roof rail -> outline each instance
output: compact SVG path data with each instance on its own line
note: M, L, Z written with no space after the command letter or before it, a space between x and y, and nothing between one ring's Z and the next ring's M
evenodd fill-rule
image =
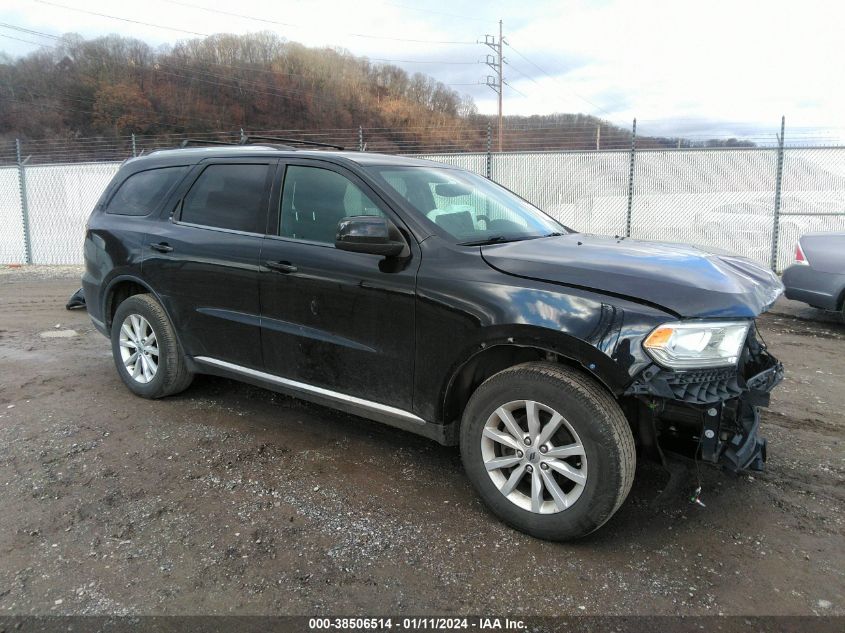
M248 144L253 141L266 142L264 141L276 142L288 145L296 145L305 146L322 147L340 150L345 150L343 146L306 140L285 138L259 135L247 135L241 138L241 144Z
M194 139L185 139L180 143L180 147L183 148L187 147L190 145L237 145L237 143L226 141L212 140Z
M262 144L280 149L296 150L297 146L320 147L341 150L345 149L343 146L299 139L292 139L277 137L257 135L243 135L238 142L232 141L210 140L188 138L181 141L179 148L185 148L192 145L215 145L234 146L251 144L255 142L257 144Z

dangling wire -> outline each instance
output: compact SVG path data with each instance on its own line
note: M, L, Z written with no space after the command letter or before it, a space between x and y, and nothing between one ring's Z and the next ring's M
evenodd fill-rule
M703 508L707 506L701 501L700 497L702 490L701 475L700 470L699 455L700 455L702 440L702 435L699 435L698 443L694 455L694 460L696 472L696 478L697 486L690 498L690 502Z
M755 318L754 323L754 327L755 335L758 339L763 349L767 349L767 344L759 328L757 320Z

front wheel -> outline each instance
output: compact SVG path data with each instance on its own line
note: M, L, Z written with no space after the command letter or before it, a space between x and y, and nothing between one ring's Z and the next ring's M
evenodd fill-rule
M540 538L562 541L584 536L599 528L618 510L631 488L636 464L634 440L628 423L617 402L599 385L585 375L569 367L536 361L509 368L489 378L472 395L463 415L460 438L462 459L469 478L488 507L501 519L515 528Z

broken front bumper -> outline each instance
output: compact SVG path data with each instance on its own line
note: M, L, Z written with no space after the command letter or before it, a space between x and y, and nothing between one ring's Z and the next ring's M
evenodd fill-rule
M652 439L655 447L693 455L707 462L718 463L735 472L743 470L762 470L766 457L766 440L758 436L760 420L759 408L768 406L771 391L783 378L783 366L751 335L748 340L738 368L688 372L677 372L665 370L656 365L649 367L628 388L625 395L634 396L643 404L640 415L641 428L645 421L647 432L641 435Z

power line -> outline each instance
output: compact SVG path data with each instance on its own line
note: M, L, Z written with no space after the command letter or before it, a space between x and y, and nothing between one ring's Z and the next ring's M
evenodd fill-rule
M0 37L4 37L5 38L38 46L46 46L46 45L36 42L0 33Z
M178 121L178 120L189 121L202 121L208 123L218 123L221 118L212 119L190 115L180 115L152 109L140 107L128 107L127 110L134 113L138 113L149 114ZM66 92L58 91L52 95L36 92L29 90L25 94L41 99L55 99L61 101L70 101L84 104L93 105L95 101L92 99L80 98L71 94ZM0 98L4 98L22 103L37 105L35 100L26 101L12 97L7 96L0 93ZM99 114L94 110L75 110L68 108L70 110L82 113L95 114ZM158 124L174 127L185 127L184 124L175 125L155 122Z
M509 83L507 81L503 81L503 84L509 88L513 91L526 98L528 98L528 96L524 93L517 89Z
M32 44L41 47L46 48L55 49L58 47L56 45L39 42L34 42L29 40L25 40L7 35L0 34L0 36L5 37ZM14 29L18 31L26 31L25 29L21 29L11 25L0 24L0 26L7 28ZM52 37L55 39L59 39L57 37L42 33L38 32L32 32L37 36L48 37Z
M161 24L155 24L151 22L145 22L94 11L72 7L47 0L32 0L35 2L91 15L134 24L140 24L156 28L205 37L210 37L209 33L201 33L197 31L191 31ZM369 59L376 61L404 64L429 64L472 65L480 62L466 62L402 59L391 59L374 57ZM429 44L476 44L476 42L451 42L439 40L416 40L366 35L353 33L346 33L357 37L373 37L379 39L385 39L403 42L417 42ZM229 12L206 8L197 6L196 8L219 13L229 14ZM270 20L265 20L261 18L255 18L238 14L230 14L266 22L274 22ZM164 0L178 4L186 4L173 0ZM287 26L298 26L279 22Z
M217 14L230 16L262 23L297 28L309 28L299 24L283 22L275 20L207 7L179 0L163 0L166 2L177 5ZM477 42L465 41L435 40L423 39L403 38L362 33L349 32L345 33L353 37L394 41L431 44L468 45L475 45Z
M472 62L462 61L451 61L429 60L418 60L396 59L377 58L371 57L366 57L372 61L403 63L433 64L437 65L441 64L458 65L475 65L481 63L477 61Z
M342 103L338 100L316 95L314 89L270 87L256 82L214 73L208 71L186 66L180 66L165 62L157 62L168 69L187 70L197 73L202 76L192 76L153 67L148 70L163 75L235 90L245 90L251 94L292 100L297 99L301 101L307 96L315 102L338 105ZM179 120L200 120L211 123L218 123L220 119L207 119L190 116L182 116L144 108L130 108L131 111ZM74 98L66 93L58 92L54 95L30 93L34 97L42 99L56 98L88 104L92 104L93 100ZM34 101L23 101L0 94L0 97L14 101L54 109L59 109L45 104L38 104ZM97 114L92 111L66 108L71 111L88 114ZM56 45L40 44L45 48L57 49ZM0 36L25 41L1 34ZM171 125L171 127L184 127L184 125ZM169 125L159 121L159 125Z
M469 21L473 21L489 23L490 20L445 12L432 10L427 8L421 8L390 2L381 2L383 4L414 11L422 12L428 14L435 14Z
M53 40L61 39L57 36L29 29L6 23L0 22L0 28L7 28L15 31L40 37L49 38ZM13 40L41 47L55 48L53 45L47 44L0 33L0 37L2 37Z
M510 42L506 42L510 49L535 68L548 77L563 87L569 92L586 103L590 105L595 109L604 113L608 116L612 116L608 111L564 85L559 79L548 72L530 59L518 50L514 48Z
M218 9L214 9L191 3L177 0L164 0L165 2L185 7L229 16L242 18L250 20L269 24L292 27L295 27L299 25L269 19L250 16Z
M11 24L0 22L0 27L6 28L25 33L57 40L61 38L58 36L26 28Z
M506 60L503 62L511 69L517 72L520 76L533 82L534 83L539 85L539 83L531 77L525 73L521 71L511 63ZM524 97L529 98L526 94L516 88L511 84L505 81L504 83L512 90L516 92ZM507 40L505 43L507 44Z
M221 83L221 79L225 81L236 82L241 82L250 85L256 86L261 85L256 83L209 73L205 73L207 77L211 77L216 78L216 81L202 77L198 77L169 72L154 68L154 72L191 81L195 81L220 87L238 90L245 90L251 94L274 97L285 99L295 99L292 94L302 100L305 95L309 95L313 101L338 105L342 103L336 100L314 95L315 91L311 90L292 88L271 88L268 90L264 90L253 88L244 88L240 85L229 83Z
M257 68L250 66L224 64L202 60L193 60L194 65L204 64L226 68L244 70L251 72L259 72L290 76L305 77L307 76L300 73L292 73L270 69ZM472 65L480 62L457 62L433 60L399 60L384 58L365 58L372 61L410 63L433 64L453 64ZM62 40L60 36L48 33L37 31L6 23L0 23L0 27L3 27L30 34L55 40ZM51 48L55 48L55 46L30 41L7 36L13 39L32 44ZM156 55L155 58L162 58Z
M538 85L541 85L534 78L520 70L520 69L509 62L505 62L511 69L515 71L524 78Z
M246 88L251 93L266 96L289 99L295 98L278 91L284 91L294 93L301 99L310 92L313 101L338 104L338 101L313 95L313 91L294 89L277 88L271 91ZM170 118L176 120L198 120L216 124L220 119L211 119L187 115L178 115L153 109L132 107L127 109L133 112L151 114L157 117ZM151 71L175 77L209 84L220 87L241 90L242 86L222 83L219 81L211 81L207 79L174 73L152 68ZM89 104L95 103L90 99L81 99L59 91L52 95L43 94L30 91L29 94L40 99L48 99L55 98ZM241 81L253 85L261 85L255 83L205 72L206 75L224 79L228 81ZM5 96L0 93L1 97L24 103L36 104L34 101L22 101ZM82 113L97 114L93 111L80 110L72 110ZM184 125L175 125L171 127L184 127ZM56 48L50 45L43 45L49 48ZM168 125L163 122L156 124Z
M56 111L61 113L66 112L72 112L96 115L96 111L68 107L64 105L52 105L42 102L28 101L0 94L0 99L2 99L31 107ZM223 119L209 119L189 116L183 117L176 115L155 112L150 110L135 110L135 112L143 112L175 119L200 120L202 121L220 123ZM158 121L154 121L153 124L167 127L180 128L188 127L184 124L176 124ZM86 103L86 101L78 99L70 99L68 100ZM43 98L51 98L49 97L40 97ZM88 100L87 103L92 103Z
M122 21L129 23L142 25L194 35L205 37L209 37L209 34L163 25L127 18L120 17L79 8L60 4L44 0L32 0L35 2L42 4L105 18Z
M241 90L245 89L253 94L267 96L273 96L281 98L292 99L287 93L296 94L301 99L308 94L313 101L338 105L343 105L339 100L316 95L314 89L302 88L289 88L274 86L267 86L261 83L247 80L241 78L223 75L200 69L163 62L159 64L165 68L186 71L191 71L200 75L200 77L176 73L154 68L155 72L192 81L196 81L233 89ZM244 88L244 86L256 86L253 88ZM218 81L211 81L207 78L213 78ZM303 74L295 76L305 77ZM235 83L222 83L222 81L229 82Z
M304 95L309 94L313 100L318 102L338 104L337 100L314 96L314 90L289 88L267 87L257 82L216 74L196 67L206 64L227 68L245 70L251 72L259 72L307 78L307 76L299 73L288 73L271 69L262 69L245 66L221 64L196 60L189 64L177 65L167 61L167 56L154 55L154 59L158 59L158 63L166 67L181 70L187 70L226 81L236 81L239 85L222 85L236 89L244 89L242 84L254 86L260 86L264 90L246 89L253 93L268 96L272 96L291 99L289 95L280 93L279 91ZM471 65L479 62L460 62L425 60L397 60L382 58L364 58L373 61L430 64L458 64ZM61 40L60 36L32 30L1 22L0 26L34 34L56 40ZM201 78L175 74L153 68L160 73L191 80L215 84ZM23 42L48 48L57 49L55 45L38 43L9 36L3 36Z
M262 73L292 77L298 77L307 78L307 75L300 73L293 73L269 68L259 68L254 66L234 65L195 59L185 59L183 65L159 61L157 63L166 65L175 68L189 69L195 72L207 73L208 72L197 67L205 65L236 70L242 70L251 73ZM161 56L157 58L167 60L168 56ZM176 58L170 53L171 58Z

